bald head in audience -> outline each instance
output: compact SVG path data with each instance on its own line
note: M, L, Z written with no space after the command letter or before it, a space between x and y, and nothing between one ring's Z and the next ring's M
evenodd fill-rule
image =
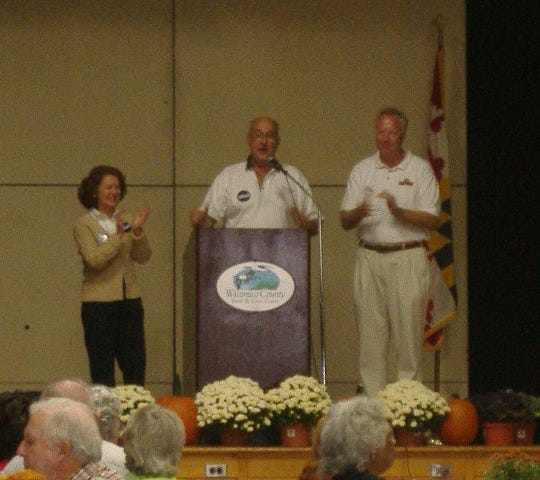
M68 398L72 400L77 401L86 405L93 410L94 409L94 405L91 388L84 380L73 377L65 377L48 384L43 391L41 395L41 399L52 398Z

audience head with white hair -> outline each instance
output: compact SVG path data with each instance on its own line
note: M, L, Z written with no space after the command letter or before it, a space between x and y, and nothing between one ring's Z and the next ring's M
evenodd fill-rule
M69 399L81 403L89 408L93 413L94 424L100 415L95 406L91 386L82 379L74 377L64 377L47 384L41 394L41 400L56 398L60 398ZM125 456L123 448L116 444L100 437L101 441L101 463L124 476L127 471L125 467ZM1 474L8 474L15 473L29 467L23 460L19 453L6 466Z
M174 478L178 470L177 465L182 450L185 444L185 429L182 421L175 412L155 404L151 404L138 409L130 418L122 435L122 439L126 456L126 465L130 473L140 477L157 477Z
M336 479L345 480L355 478L378 479L377 475L388 469L394 461L395 455L395 442L392 429L388 420L388 411L380 399L363 396L358 396L335 403L329 410L324 422L321 433L319 471L323 475L329 475Z
M120 398L114 393L113 389L104 385L93 385L91 389L94 407L97 417L97 421L100 432L103 439L113 443L117 443L121 430L121 423L120 418L122 407Z
M47 480L66 480L70 478L83 468L97 462L101 459L101 437L91 409L80 402L65 398L47 398L34 403L30 406L30 417L25 430L23 439L18 448L18 454L24 458L25 466L45 476Z

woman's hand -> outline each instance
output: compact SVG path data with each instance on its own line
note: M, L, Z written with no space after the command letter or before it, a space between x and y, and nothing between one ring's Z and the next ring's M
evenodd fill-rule
M150 213L151 209L149 205L147 205L141 209L136 212L134 216L133 226L133 230L142 228L142 227Z
M149 205L147 205L135 213L132 227L133 229L133 235L137 237L141 236L143 232L142 226L143 226L146 220L150 213L151 209Z

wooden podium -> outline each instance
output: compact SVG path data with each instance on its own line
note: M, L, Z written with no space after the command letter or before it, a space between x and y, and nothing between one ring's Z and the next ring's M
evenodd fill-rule
M197 290L196 305L196 391L208 383L233 375L252 378L264 388L272 387L289 376L296 374L310 375L310 350L309 239L306 231L298 229L199 229L197 234L196 261Z

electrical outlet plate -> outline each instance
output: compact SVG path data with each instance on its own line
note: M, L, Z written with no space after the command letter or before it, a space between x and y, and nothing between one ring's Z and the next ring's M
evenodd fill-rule
M227 475L227 468L226 464L205 464L205 477L210 478L215 478L226 477Z
M441 464L433 463L432 465L431 463L431 468L430 473L433 478L446 478L450 476L451 474L451 466L447 464Z

